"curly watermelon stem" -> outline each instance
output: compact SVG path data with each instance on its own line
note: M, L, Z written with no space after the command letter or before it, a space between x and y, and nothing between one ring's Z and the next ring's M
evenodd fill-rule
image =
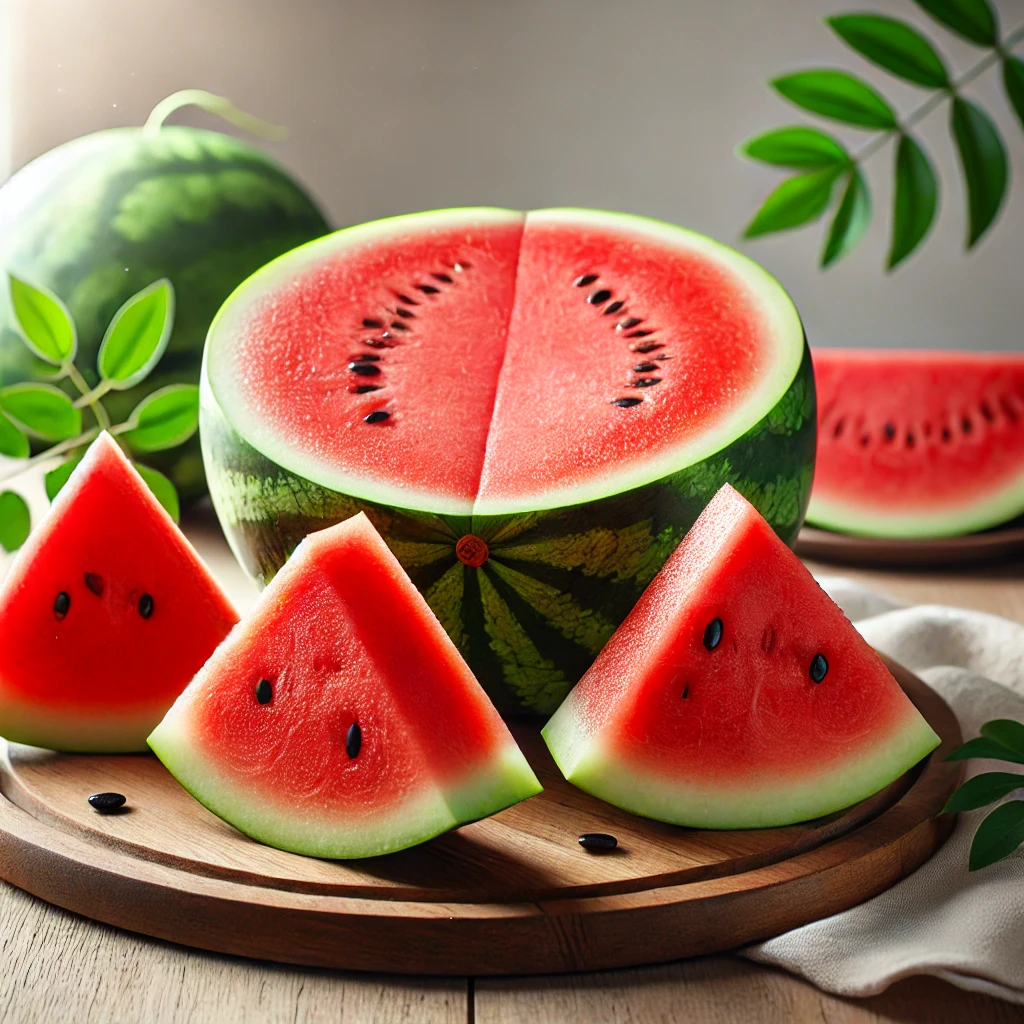
M281 141L289 135L286 127L273 124L239 109L227 98L203 90L189 89L176 92L159 102L153 109L142 128L145 134L157 134L170 114L185 106L196 106L223 119L255 137L271 141Z
M111 425L110 417L98 399L93 397L87 381L73 364L69 362L65 364L66 374L80 392L85 405L89 407L100 429L109 429ZM76 401L76 407L80 407Z

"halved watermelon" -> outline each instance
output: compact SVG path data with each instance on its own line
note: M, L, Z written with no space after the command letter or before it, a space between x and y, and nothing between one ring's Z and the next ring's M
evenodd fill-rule
M146 737L237 620L237 614L190 545L108 433L103 433L92 445L14 561L0 591L0 734L10 740L68 751L113 753L146 750Z
M593 795L632 812L676 824L713 828L747 828L783 825L835 812L868 796L900 776L938 745L940 741L874 652L752 506L727 484L709 505L592 666L542 731L550 751L567 779Z
M473 209L418 214L348 229L294 251L250 278L225 305L210 332L202 388L202 434L208 477L219 516L243 565L260 580L269 580L304 534L364 510L406 568L493 699L505 710L551 713L586 668L719 486L730 481L753 501L783 537L792 538L801 523L812 475L815 422L811 366L797 312L778 283L745 257L700 235L647 219L577 209L532 213Z
M541 787L513 738L435 617L364 515L307 537L246 619L221 646L154 731L148 742L166 766L199 801L237 828L263 842L298 853L333 858L367 857L401 849L502 809L539 792Z
M817 469L807 519L817 525L842 532L885 537L935 537L962 534L995 526L1024 514L1024 354L986 354L962 352L895 351L821 349L814 352L820 422Z

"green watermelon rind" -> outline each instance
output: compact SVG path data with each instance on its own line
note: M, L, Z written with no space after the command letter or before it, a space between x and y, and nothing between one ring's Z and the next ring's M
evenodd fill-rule
M387 809L368 808L365 820L357 822L349 815L333 821L326 809L314 823L308 813L289 813L223 776L210 759L195 747L190 737L187 701L179 700L148 738L149 746L168 770L191 795L213 813L256 841L291 852L330 859L353 859L383 855L418 845L450 830L494 814L542 791L539 783L519 749L512 742L458 784L421 790Z
M569 782L599 799L637 815L676 825L708 829L741 829L779 827L825 816L857 804L912 769L942 742L922 716L911 707L905 721L842 763L813 771L801 780L762 775L717 788L712 780L698 780L691 774L685 781L673 776L664 778L625 763L604 747L599 737L587 736L571 694L541 732L557 766Z
M209 329L202 376L226 419L241 437L272 461L319 486L367 501L447 515L498 515L538 511L596 500L650 484L709 457L755 426L779 401L797 374L803 358L804 331L793 302L777 280L749 258L701 234L649 218L626 214L565 208L530 212L544 223L584 221L635 236L641 241L658 242L697 252L729 270L748 287L750 301L758 306L768 328L764 336L776 341L775 357L762 367L744 400L727 419L658 457L640 461L624 471L608 470L593 480L512 499L466 501L346 472L277 437L259 408L248 407L231 385L234 338L245 329L252 308L264 297L333 254L400 235L466 225L514 223L525 215L501 208L463 208L408 214L347 228L301 246L270 262L240 285L225 302Z
M966 495L963 506L955 509L946 507L940 511L924 509L902 512L895 508L888 509L851 500L830 499L812 492L806 518L809 524L837 532L867 537L909 540L960 536L996 527L1011 521L1024 514L1024 469L1017 478L988 497L980 498L973 491Z

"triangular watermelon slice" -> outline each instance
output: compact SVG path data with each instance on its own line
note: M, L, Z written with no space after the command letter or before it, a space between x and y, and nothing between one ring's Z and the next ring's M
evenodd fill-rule
M240 830L261 841L294 852L332 858L368 857L408 847L462 824L490 815L540 791L541 787L508 730L437 619L365 515L360 514L334 527L309 535L262 595L247 619L217 651L149 738L150 745L167 767L200 802Z
M866 798L900 776L938 745L940 740L906 696L884 664L749 502L727 484L720 490L542 733L566 779L601 799L635 813L676 824L710 828L748 828L785 825L831 813Z
M0 734L10 740L68 751L114 753L146 750L146 736L239 618L197 554L108 433L103 433L93 444L15 560L0 591Z

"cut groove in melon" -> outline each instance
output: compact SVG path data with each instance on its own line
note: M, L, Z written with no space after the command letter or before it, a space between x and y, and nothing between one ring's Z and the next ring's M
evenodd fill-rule
M540 786L501 719L425 602L364 514L309 536L260 598L252 613L221 646L149 738L150 745L177 779L209 809L256 839L297 853L334 858L370 857L411 846L457 826L494 813L540 791Z

